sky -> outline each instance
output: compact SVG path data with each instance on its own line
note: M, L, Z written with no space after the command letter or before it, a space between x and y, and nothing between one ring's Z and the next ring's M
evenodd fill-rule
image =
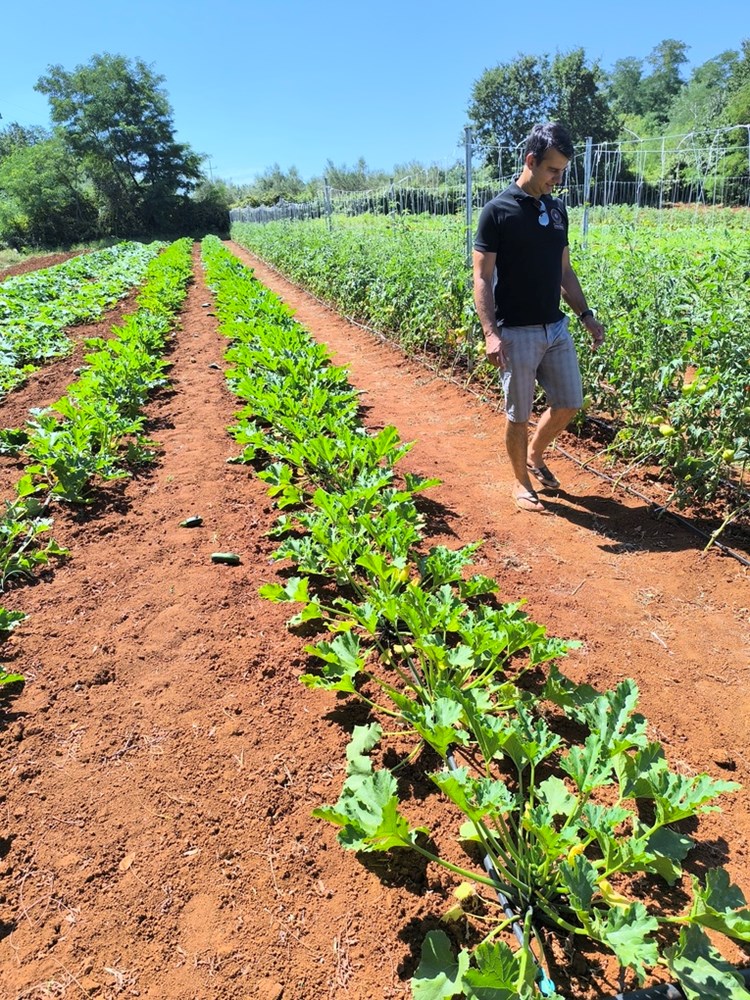
M462 155L459 147L473 84L487 69L525 54L550 55L581 47L607 71L624 56L644 59L662 39L674 38L688 45L685 72L728 49L738 49L750 30L743 0L639 0L614 5L602 0L568 0L557 4L415 2L411 0L379 0L377 4L292 0L131 0L125 5L106 0L37 0L30 8L17 0L5 5L0 20L0 128L15 121L27 125L49 125L48 99L33 87L51 64L71 70L103 52L141 59L164 77L178 139L204 155L207 175L243 185L276 163L286 172L294 165L304 180L322 176L327 160L352 167L363 156L369 168L387 170L410 161L448 165Z

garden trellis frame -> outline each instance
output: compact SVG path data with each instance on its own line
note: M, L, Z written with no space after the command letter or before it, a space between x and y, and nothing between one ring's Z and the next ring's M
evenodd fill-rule
M677 205L693 207L702 224L711 224L711 208L731 206L740 209L750 208L750 123L673 135L642 137L633 132L612 142L595 143L590 137L576 147L563 183L563 198L569 207L583 209L584 234L588 228L590 210L596 210L597 216L614 206L631 206L637 212L646 209L668 209ZM517 177L523 162L523 144L503 146L474 142L471 127L464 128L464 140L454 156L421 172L394 178L386 187L352 192L331 187L326 179L314 198L300 203L280 202L272 206L233 208L230 213L231 222L265 222L286 219L328 218L330 224L335 215L392 214L465 215L468 255L475 211Z

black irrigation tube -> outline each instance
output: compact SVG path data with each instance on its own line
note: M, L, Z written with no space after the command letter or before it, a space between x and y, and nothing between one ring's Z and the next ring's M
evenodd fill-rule
M555 444L555 450L569 460L600 478L623 490L627 493L647 503L658 516L668 516L682 526L688 529L718 548L722 554L732 557L746 567L750 567L750 560L739 553L713 538L713 536L694 525L688 520L665 506L658 504L654 499L606 474L581 461L561 447Z
M619 993L613 996L610 1000L686 1000L686 996L679 986L672 984L663 984L649 988L627 993ZM743 980L746 988L750 987L750 968L741 970L736 970ZM705 1000L711 1000L707 996Z
M619 482L614 478L589 466L555 444L555 450L582 468L585 466L588 471L618 487L628 494L644 501L656 514L668 516L676 522L713 545L724 555L735 559L746 567L750 567L750 560L717 540L682 516L661 505L657 501L635 489ZM398 348L406 357L406 352L396 340L348 315L338 311L333 304L323 299L302 286L298 286L319 304L366 332L375 336L382 342ZM455 378L445 375L429 354L422 350L419 360L440 377L471 393L479 398L482 394ZM288 282L295 284L282 271L262 258L255 252L243 247L245 251L261 260L264 265Z
M610 998L603 998L603 1000L687 1000L686 995L677 984L659 984L659 985L626 993L620 992ZM497 885L495 889L500 904L506 916L511 922L511 928L521 947L525 947L520 914L513 907L512 902ZM536 985L542 996L548 996L555 991L555 986L531 947L528 951L537 968ZM483 859L483 865L490 878L497 883L498 877L490 856L486 854ZM745 987L750 989L750 969L734 970L742 977ZM446 757L450 769L454 771L457 767L453 753L449 752Z
M555 992L555 986L532 948L525 944L523 931L521 927L521 915L513 906L511 901L500 888L497 872L491 858L486 853L483 859L483 865L488 875L495 883L495 892L505 915L510 922L510 926L521 948L526 948L537 969L535 978L537 988L543 997L549 996ZM448 751L446 758L449 768L455 771L457 767L453 753Z
M510 922L510 926L521 948L526 948L537 969L536 978L536 984L542 996L548 996L556 990L554 985L532 948L525 944L523 931L521 927L521 915L513 906L511 901L500 888L498 875L492 860L488 853L483 856L483 865L488 875L494 881L496 895L505 915ZM409 669L417 685L424 686L424 681L414 664L409 659ZM453 751L449 749L445 756L450 771L454 771L458 769Z

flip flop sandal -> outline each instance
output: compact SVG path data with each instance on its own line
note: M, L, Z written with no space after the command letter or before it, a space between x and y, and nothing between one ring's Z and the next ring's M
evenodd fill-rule
M527 468L530 474L534 476L542 485L548 488L556 489L560 487L560 482L543 462L538 467L527 462Z
M534 512L542 514L550 513L543 504L534 490L522 492L514 496L514 500L517 507L521 510L527 512Z

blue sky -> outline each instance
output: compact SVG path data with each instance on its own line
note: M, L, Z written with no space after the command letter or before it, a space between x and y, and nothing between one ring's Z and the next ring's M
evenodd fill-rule
M728 49L739 49L742 38L750 36L750 20L741 16L741 0L636 0L616 6L600 0L570 0L555 4L471 4L382 0L376 4L291 0L181 0L130 0L126 5L104 0L40 0L28 6L18 0L5 5L0 24L3 45L0 60L0 127L16 120L25 125L48 123L48 99L34 91L34 84L52 63L71 70L101 51L141 58L164 76L179 138L210 157L205 166L214 176L245 183L276 162L286 171L294 164L305 180L321 175L327 159L352 166L361 155L370 167L388 170L407 161L449 163L456 159L472 85L485 69L523 53L552 55L582 46L590 60L598 59L606 70L626 55L642 59L662 40L672 37L688 44L689 69Z

